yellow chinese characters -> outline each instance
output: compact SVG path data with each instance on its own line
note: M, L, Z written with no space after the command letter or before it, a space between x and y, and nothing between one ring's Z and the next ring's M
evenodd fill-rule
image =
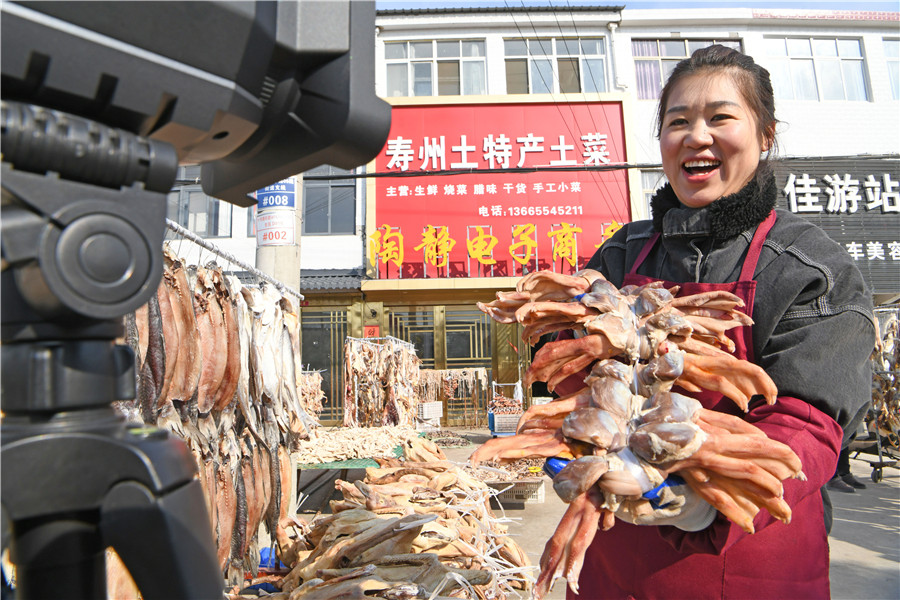
M484 227L480 226L475 226L477 233L475 237L467 241L467 247L469 256L484 265L491 265L496 264L496 260L492 258L491 254L498 241L496 237L484 231Z
M447 265L450 252L457 242L449 237L449 228L445 226L437 226L427 225L425 230L422 235L422 243L414 248L417 251L424 248L424 258L425 262L437 267L443 267Z
M518 225L513 228L512 236L515 242L509 246L509 252L511 257L517 262L522 265L526 265L530 263L534 252L537 247L537 243L534 237L536 228L534 224L523 224Z
M612 221L603 228L601 236L601 242L593 247L598 248L616 232L624 226L616 221Z
M552 257L554 261L558 259L565 259L573 268L577 262L577 255L576 234L582 232L582 228L566 223L562 223L558 228L550 231L547 235L552 239L553 243Z
M403 235L399 230L394 231L390 225L385 224L380 228L374 231L369 239L370 257L370 262L374 267L379 259L384 263L393 262L397 267L401 267L404 259L404 250Z

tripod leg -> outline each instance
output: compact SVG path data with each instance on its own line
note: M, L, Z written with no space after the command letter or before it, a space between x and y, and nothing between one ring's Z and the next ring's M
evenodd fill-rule
M149 600L170 600L211 598L219 599L223 596L224 579L216 564L214 545L209 527L209 522L199 482L193 480L162 496L154 497L147 488L133 481L117 485L106 495L101 514L101 528L105 541L117 551L134 579L143 597Z
M50 519L42 519L16 524L14 542L11 546L11 554L16 565L16 581L17 597L28 598L85 598L105 600L106 596L105 556L101 538L96 525L96 519L88 515L70 515L66 518L59 516Z

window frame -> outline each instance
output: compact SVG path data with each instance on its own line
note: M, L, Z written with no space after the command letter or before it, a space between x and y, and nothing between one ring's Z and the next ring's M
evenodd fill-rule
M704 37L652 38L638 38L631 39L632 59L634 63L636 80L638 84L636 95L638 100L658 100L659 96L671 70L682 60L689 57L691 53L703 47L715 44L721 44L743 52L743 38L710 38ZM639 63L656 65L655 85L653 90L644 90L641 85L641 73L638 67ZM638 44L654 43L656 54L637 54ZM670 49L674 49L676 42L681 44L682 54L676 54L664 53L663 44ZM645 71L645 76L652 77L652 73ZM669 65L668 69L663 67Z
M652 215L651 199L659 189L663 187L668 181L663 169L661 168L655 168L641 169L640 172L642 191L642 196L644 200L648 215Z
M487 77L486 40L482 38L454 38L448 39L413 40L397 40L385 41L385 67L386 97L460 96L483 95L487 93ZM391 87L391 67L406 65L405 77L406 94L395 95ZM446 67L456 64L456 93L440 92L443 84L445 91L448 85L453 86L453 81L448 82L441 72L447 73ZM481 65L480 79L473 87L466 77L476 63ZM413 48L422 46L427 43L431 45L430 56L415 57ZM404 46L403 56L398 58L388 58L388 46L399 47ZM480 45L481 54L477 56L466 56L466 43ZM417 93L417 82L424 85L426 80L424 65L427 65L427 81L430 93ZM452 55L440 55L452 43L457 44L457 52Z
M871 87L863 41L861 37L815 35L807 36L789 35L787 36L765 36L766 59L773 73L773 84L776 100L794 100L812 102L872 102ZM812 82L816 97L803 97L802 82L796 77L803 74L796 67L805 62L812 62ZM852 90L844 66L850 64L858 66L857 72L861 75L861 97L850 98ZM840 74L842 98L825 98L827 90L825 86L834 73ZM855 41L859 50L857 56L845 55L841 53L841 41ZM816 49L822 46L821 42L834 42L835 54L818 54ZM791 42L806 42L809 53L792 53ZM789 79L791 87L790 96L786 95L787 90L783 83L785 73ZM776 45L783 47L783 54L774 52Z
M606 35L587 35L585 36L560 36L504 37L504 66L508 95L576 93L607 93L609 89L608 84L609 56ZM574 66L577 71L578 89L561 89L561 60ZM525 63L525 91L511 91L509 65ZM535 73L540 66L549 63L550 86L541 76L541 88L537 89ZM589 61L602 61L602 79L598 82L593 77L594 69L585 67ZM594 54L585 53L584 42L597 43L598 53ZM510 44L524 44L524 52L510 52ZM589 78L595 91L586 91ZM570 45L573 41L577 51L572 53ZM561 52L560 43L566 47Z
M177 179L184 181L194 179L196 183L178 185L167 195L167 218L177 223L184 228L205 239L223 239L233 237L233 208L231 204L205 194L199 181L200 173L200 166L181 166L177 172ZM206 202L203 210L191 210L191 204L198 199L202 201L205 197ZM205 226L202 230L197 228L196 219L191 216L205 214Z
M304 173L302 181L301 226L301 236L356 235L358 227L357 217L359 196L357 192L357 182L356 178L323 180L316 180L308 179L307 176L314 175L350 175L358 173L357 169L346 170L328 165L323 165ZM327 189L327 199L326 203L327 213L325 220L327 224L327 231L317 231L311 232L307 231L308 221L308 201L310 196L309 191ZM352 222L349 231L335 231L334 214L334 191L349 189L352 193Z
M886 51L884 53L892 94L892 100L900 100L900 38L888 37L883 37L882 40L883 51L886 50L887 42L891 42L898 45L898 56L889 56ZM891 65L894 64L893 78L892 76Z

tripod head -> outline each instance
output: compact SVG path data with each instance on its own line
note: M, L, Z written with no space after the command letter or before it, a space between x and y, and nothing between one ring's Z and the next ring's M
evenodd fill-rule
M111 402L135 397L134 353L113 341L122 334L122 316L147 303L161 279L166 200L179 164L200 164L205 193L241 206L252 205L249 192L324 163L350 169L373 158L383 145L390 125L390 107L374 95L374 2L295 2L3 2L2 9L2 284L2 386L0 390L3 542L17 567L17 597L105 597L103 549L115 547L146 598L220 597L222 584L193 461L183 443L158 430L131 430L113 413Z

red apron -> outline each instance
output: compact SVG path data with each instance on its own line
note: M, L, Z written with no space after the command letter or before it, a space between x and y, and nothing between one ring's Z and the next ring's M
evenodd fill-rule
M679 599L723 598L829 598L827 539L824 528L821 496L817 493L806 497L793 510L792 524L774 523L752 535L745 536L720 515L708 531L689 534L672 527L636 526L618 520L610 531L598 533L588 551L579 583L580 595L567 591L568 600L611 598L656 598ZM753 277L763 243L775 220L774 210L758 227L745 258L738 282L724 284L680 283L679 296L726 289L745 302L744 312L752 316L756 284ZM730 329L728 336L735 342L737 358L753 360L751 327ZM738 415L740 411L732 400L711 392L693 395L707 408ZM643 285L654 280L635 273L660 237L657 233L645 245L624 281L624 285ZM727 547L727 552L712 555L709 540L694 544L691 536L710 535L716 540L715 547Z

